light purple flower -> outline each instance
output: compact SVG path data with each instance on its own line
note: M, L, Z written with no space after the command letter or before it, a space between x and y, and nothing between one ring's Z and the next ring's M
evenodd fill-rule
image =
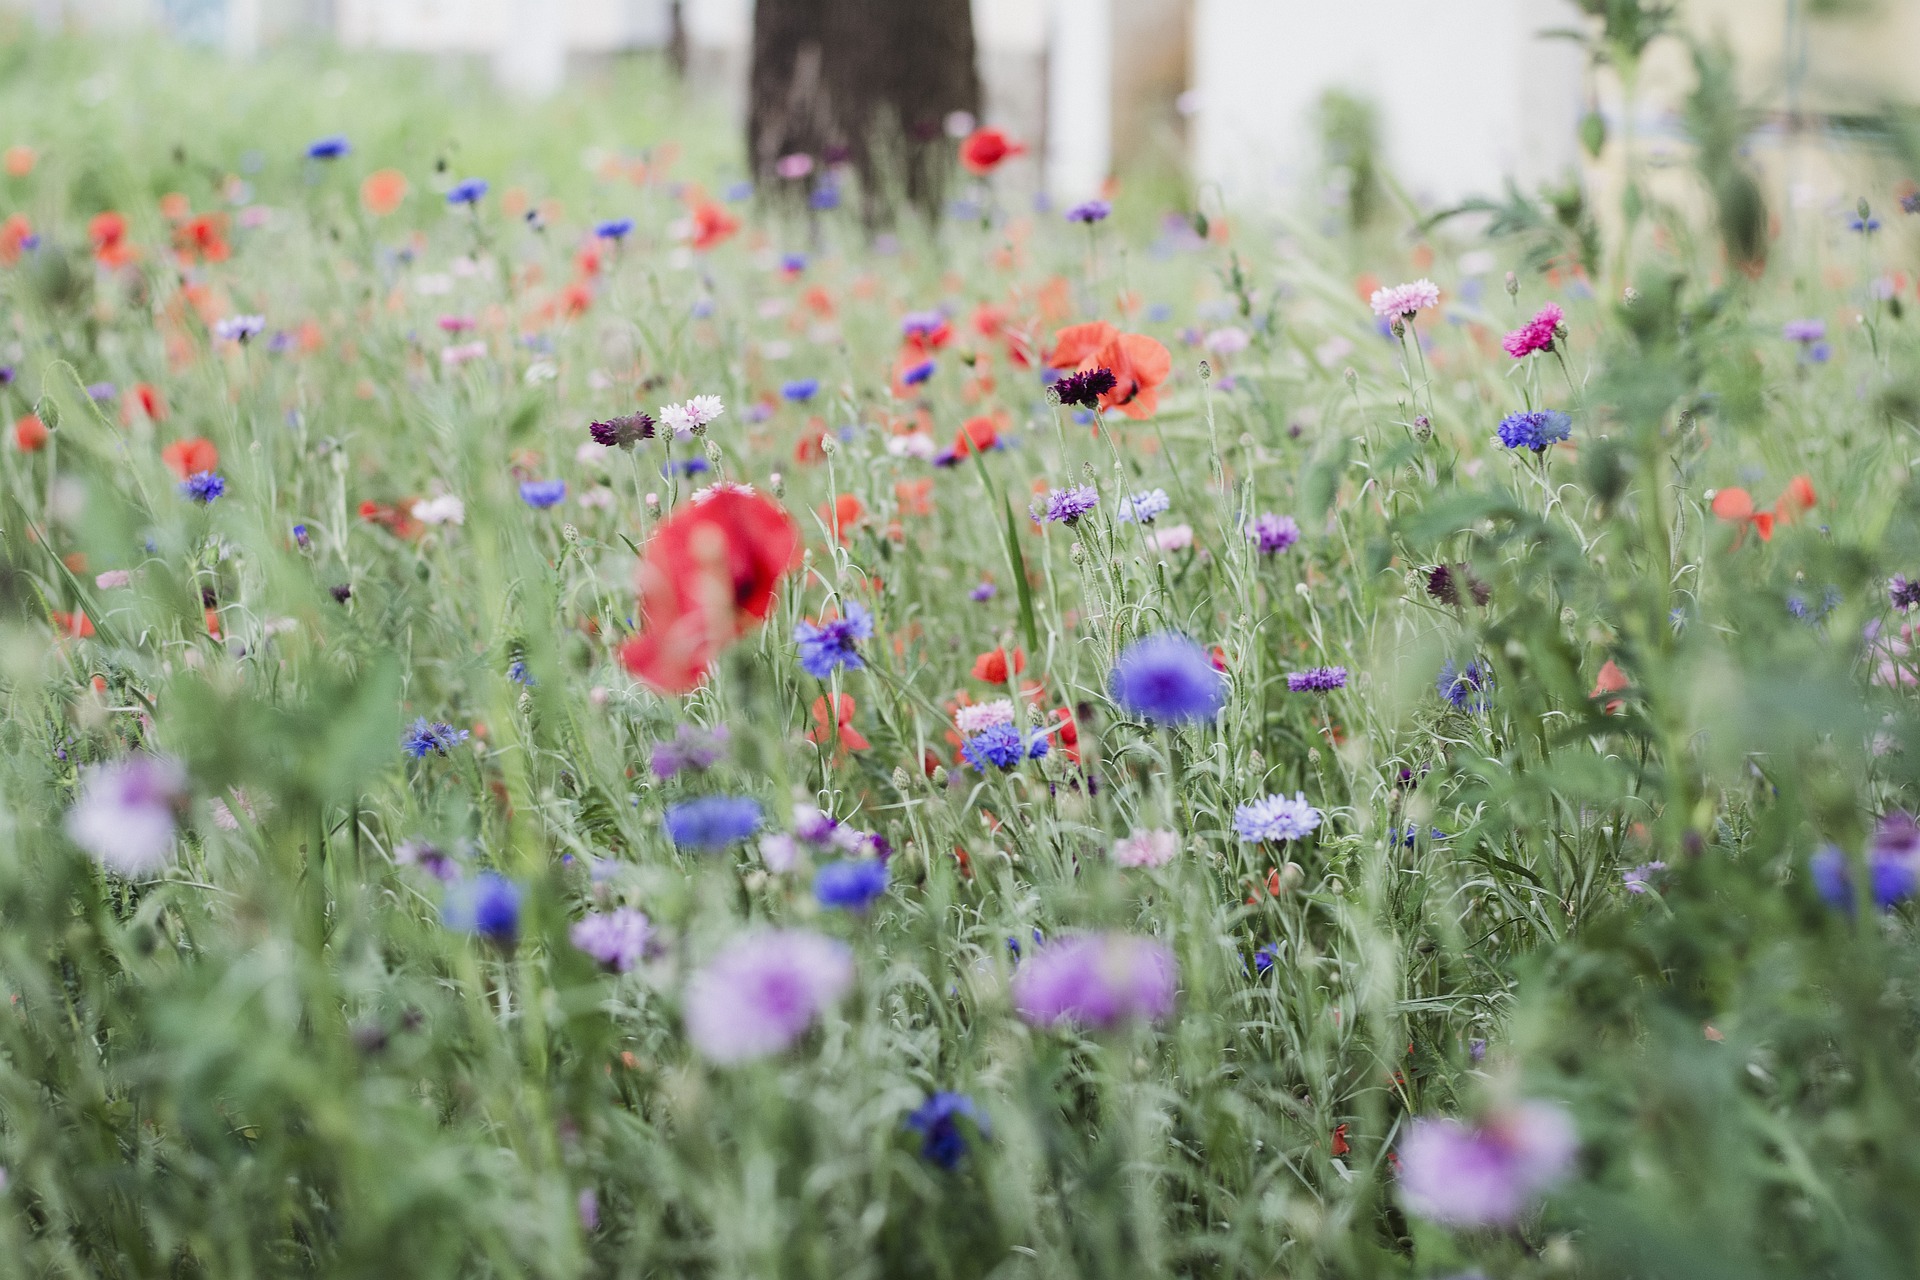
M715 1063L730 1064L763 1057L782 1051L796 1042L825 1008L839 1001L854 984L852 950L840 941L807 930L764 930L738 936L691 978L686 989L683 1015L690 1040L701 1054Z
M1042 946L1021 965L1012 982L1012 1000L1021 1017L1034 1025L1050 1028L1067 1023L1090 1029L1109 1029L1134 1020L1159 1021L1171 1015L1175 1000L1178 968L1171 949L1154 939L1119 933L1069 936Z
M186 779L183 767L173 759L137 753L120 760L92 766L83 771L78 795L67 815L66 830L73 841L109 869L127 877L150 875L167 865L175 843L175 810L185 797Z
M1573 1123L1564 1109L1554 1104L1528 1102L1489 1116L1475 1127L1451 1118L1417 1119L1400 1148L1400 1191L1409 1211L1439 1224L1467 1227L1511 1224L1521 1215L1536 1196L1569 1173L1578 1145Z
M1323 819L1322 812L1304 800L1304 793L1297 792L1295 797L1290 799L1283 795L1271 795L1237 806L1234 827L1242 840L1252 843L1301 839L1320 826Z
M629 972L643 956L651 931L648 916L632 908L622 907L610 913L591 913L571 926L569 936L573 945L607 968L620 973Z
M1294 545L1300 539L1300 530L1296 521L1290 516L1268 513L1263 513L1255 518L1248 530L1248 534L1255 542L1260 552L1267 555L1273 555Z
M1651 888L1656 877L1667 869L1667 864L1663 861L1654 860L1622 872L1624 887L1629 893L1644 894Z

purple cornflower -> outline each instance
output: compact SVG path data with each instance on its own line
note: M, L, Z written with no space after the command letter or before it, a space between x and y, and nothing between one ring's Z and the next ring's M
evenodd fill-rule
M265 325L264 317L260 315L237 315L222 318L214 323L213 334L219 340L243 343L263 332Z
M1460 607L1463 603L1461 588L1464 582L1468 595L1476 605L1487 605L1492 589L1474 576L1468 566L1441 564L1432 569L1427 576L1425 588L1428 595L1436 600L1454 607Z
M1649 891L1656 877L1667 869L1667 865L1664 861L1654 860L1622 872L1624 889L1633 894L1643 894Z
M1531 1101L1491 1115L1474 1127L1450 1118L1416 1119L1400 1149L1400 1190L1409 1210L1421 1217L1444 1225L1467 1227L1508 1225L1517 1219L1537 1195L1564 1177L1572 1167L1578 1144L1572 1121L1562 1107Z
M945 1170L953 1170L970 1148L958 1121L963 1117L970 1121L981 1140L990 1140L990 1127L971 1098L961 1093L935 1092L919 1107L904 1118L904 1127L922 1136L921 1157Z
M315 140L306 150L307 157L314 160L333 160L347 155L351 150L350 143L344 135L334 135Z
M1119 933L1070 936L1041 946L1019 966L1010 990L1015 1009L1025 1021L1046 1029L1069 1023L1087 1029L1110 1029L1135 1020L1160 1021L1173 1013L1177 983L1177 965L1171 949L1155 939Z
M1044 734L1035 732L1030 739L1024 739L1012 725L1003 723L991 726L967 739L962 747L962 756L976 772L985 773L989 764L1003 771L1012 769L1027 758L1039 759L1048 753L1049 745Z
M761 827L762 813L759 803L750 797L709 795L667 805L663 824L676 847L715 850L748 838Z
M1300 535L1299 526L1293 517L1272 513L1262 513L1253 520L1248 532L1262 554L1273 555L1286 550L1298 542Z
M767 930L738 936L688 981L682 1011L689 1040L710 1061L727 1064L768 1056L792 1046L824 1010L839 1001L853 987L854 969L851 949L837 940L806 930Z
M167 864L175 843L175 812L185 799L186 777L181 764L171 759L137 752L119 760L89 766L81 772L79 791L64 823L70 839L108 869L127 877L152 874Z
M1052 384L1052 391L1059 404L1069 407L1097 408L1101 397L1114 389L1118 380L1108 368L1097 368L1064 376Z
M431 722L423 717L417 719L403 734L401 744L406 753L416 759L423 758L430 753L446 756L450 748L470 738L470 731L457 729L445 722Z
M1889 585L1889 596L1892 607L1904 611L1909 611L1920 605L1920 581L1910 581L1903 575L1895 575Z
M1540 454L1553 443L1564 441L1570 437L1571 418L1563 411L1549 409L1510 414L1498 426L1498 437L1502 445L1510 449L1528 448Z
M183 495L201 504L209 504L224 494L226 488L224 479L216 471L202 471L189 476L178 484L178 491Z
M401 843L394 850L394 861L400 866L415 866L434 878L444 883L449 883L459 878L460 873L458 865L451 856L430 842L409 840Z
M654 743L651 749L650 768L658 778L667 779L684 770L700 772L710 768L724 756L729 732L724 725L709 731L683 724L676 727L674 739Z
M446 202L450 205L465 204L473 207L486 195L490 188L488 180L477 178L469 178L457 182L446 194Z
M994 598L997 593L997 587L992 583L983 581L970 590L968 598L977 603L983 603Z
M1436 681L1436 687L1442 696L1454 706L1462 710L1477 713L1485 711L1489 705L1487 693L1492 684L1490 671L1477 661L1470 661L1463 667L1458 667L1451 659L1444 664Z
M902 336L909 338L915 337L926 338L936 334L947 321L945 315L937 309L912 312L908 313L901 318L900 328Z
M1205 649L1189 638L1164 631L1134 642L1120 654L1109 677L1109 690L1116 703L1131 714L1168 724L1211 722L1226 700L1226 682Z
M817 624L807 621L797 623L793 637L799 651L799 662L803 670L818 679L826 679L837 668L861 669L866 665L856 649L857 642L869 638L873 630L872 614L857 602L847 601L843 615Z
M1877 907L1888 908L1920 891L1920 824L1907 812L1893 811L1881 817L1865 856L1870 895ZM1830 845L1817 850L1810 861L1810 871L1815 889L1829 905L1851 912L1854 905L1852 869L1844 852Z
M1081 485L1050 490L1046 496L1044 508L1032 508L1036 518L1049 522L1063 523L1071 527L1092 510L1098 503L1098 492L1092 485Z
M1339 666L1311 668L1303 672L1290 673L1287 677L1288 689L1293 692L1324 692L1344 688L1348 680L1347 669Z
M1271 795L1237 806L1234 820L1236 832L1242 840L1251 843L1283 841L1303 838L1319 827L1323 820L1322 812L1304 800L1304 792L1298 792L1290 799L1283 795Z
M1099 199L1092 199L1076 205L1069 209L1065 215L1067 221L1090 225L1106 219L1113 212L1110 202Z
M652 416L643 412L616 416L607 420L590 422L589 431L594 442L606 447L617 447L630 450L637 443L654 437L656 423Z
M519 493L525 503L537 509L545 509L553 507L565 498L567 490L566 481L558 479L549 480L531 480L520 482Z
M443 908L443 921L450 927L470 932L503 947L511 947L517 939L523 891L519 885L489 870L453 888Z
M649 918L640 911L622 906L609 913L591 913L571 926L569 937L574 947L590 956L607 969L622 973L630 971L643 956L651 931Z
M617 242L622 240L633 231L635 223L629 218L620 218L600 222L595 229L595 235L599 238Z
M1827 327L1824 321L1816 318L1790 320L1783 325L1783 338L1805 346L1820 341L1826 337Z
M889 881L888 862L879 858L861 858L836 861L823 865L816 872L813 887L814 896L821 906L864 912L886 891Z
M1920 214L1920 189L1902 194L1899 200L1900 206L1904 212L1910 215Z

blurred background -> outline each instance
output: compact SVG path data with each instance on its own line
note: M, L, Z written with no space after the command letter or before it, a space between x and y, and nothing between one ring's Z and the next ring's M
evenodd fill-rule
M168 39L250 61L292 49L400 55L480 69L499 93L539 100L605 76L670 77L672 102L739 140L736 162L765 180L783 155L864 148L877 102L911 143L976 122L999 128L1027 149L1001 169L1006 188L1069 202L1144 186L1161 201L1242 208L1307 197L1363 215L1367 199L1398 199L1428 210L1498 192L1509 179L1526 189L1619 181L1625 139L1643 148L1650 171L1681 163L1700 129L1686 114L1704 73L1687 50L1708 45L1727 54L1728 76L1710 88L1737 123L1742 160L1759 174L1775 212L1803 207L1844 186L1829 169L1846 166L1866 123L1920 93L1920 0L1692 0L1663 14L1668 27L1692 40L1653 42L1631 29L1663 6L1611 0L1381 0L1333 5L1297 0L231 0L0 0L0 22L15 31Z

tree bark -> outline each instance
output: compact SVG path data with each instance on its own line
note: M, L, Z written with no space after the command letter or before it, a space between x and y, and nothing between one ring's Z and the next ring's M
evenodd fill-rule
M826 180L828 167L845 161L859 177L862 217L870 228L890 222L902 200L932 218L938 215L952 167L953 149L944 136L944 120L956 110L978 115L980 96L970 0L756 0L747 141L752 168L760 188L780 198L804 199ZM816 162L805 179L781 179L774 170L777 160L792 154L808 154Z

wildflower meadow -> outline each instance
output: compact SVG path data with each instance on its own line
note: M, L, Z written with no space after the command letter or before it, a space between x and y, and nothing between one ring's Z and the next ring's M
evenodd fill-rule
M1920 1265L1920 653L1919 151L1894 120L1861 161L1756 238L1736 216L1743 162L1723 149L1658 184L1625 158L1626 196L1442 217L1399 196L1367 227L1329 207L1244 211L1145 186L1061 208L1006 180L1024 140L955 120L945 218L884 217L834 156L783 159L786 190L751 189L724 121L676 101L645 65L522 109L444 66L288 51L250 67L183 50L17 37L0 54L0 1274L24 1276L1397 1277L1911 1277Z

